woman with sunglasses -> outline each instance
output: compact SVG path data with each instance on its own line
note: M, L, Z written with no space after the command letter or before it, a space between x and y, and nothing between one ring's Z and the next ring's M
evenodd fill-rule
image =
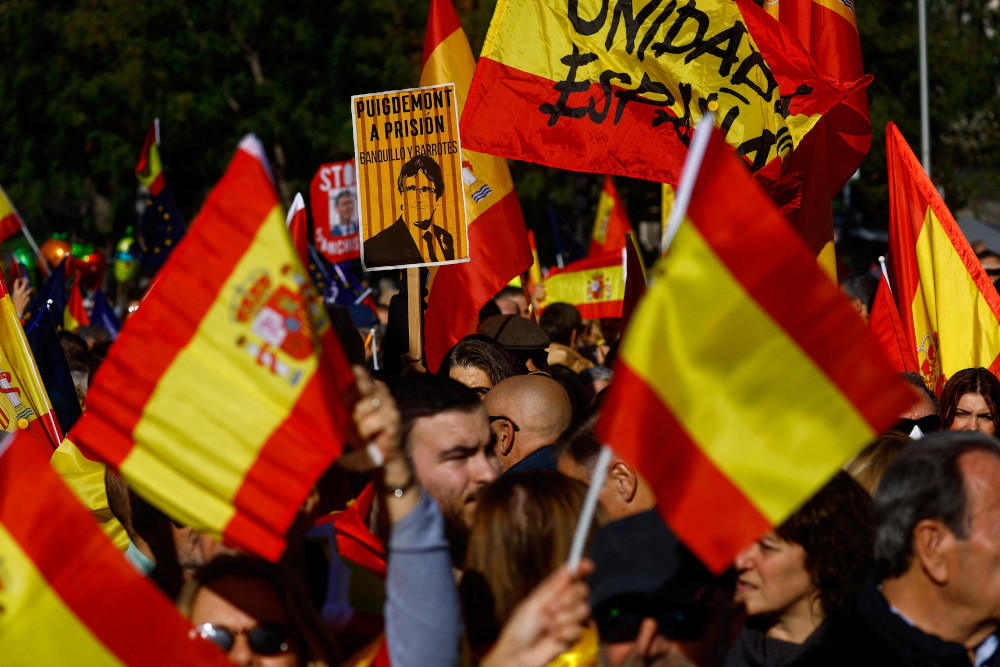
M941 412L945 430L973 430L995 436L1000 432L1000 415L997 408L1000 403L1000 381L988 369L979 367L964 369L955 373L946 383L941 394Z
M295 666L322 667L339 664L334 650L323 629L322 623L298 582L281 566L251 557L226 555L217 557L197 572L181 592L178 606L194 625L192 634L217 644L235 664L265 667L290 667Z
M844 620L853 609L872 559L872 535L869 515L871 500L867 493L846 472L840 472L797 512L775 531L770 532L738 555L735 562L737 573L736 601L742 603L748 616L746 624L726 659L725 667L763 667L808 664L825 653L833 643L845 640L840 635Z

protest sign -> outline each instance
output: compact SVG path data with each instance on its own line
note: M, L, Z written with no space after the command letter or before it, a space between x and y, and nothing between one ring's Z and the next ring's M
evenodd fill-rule
M469 261L469 254L459 133L458 112L454 83L413 89L353 96L352 100L363 264L366 269L429 266Z
M327 261L336 263L360 257L360 241L358 230L356 172L353 159L321 165L313 178L310 187L310 201L314 224L314 244Z

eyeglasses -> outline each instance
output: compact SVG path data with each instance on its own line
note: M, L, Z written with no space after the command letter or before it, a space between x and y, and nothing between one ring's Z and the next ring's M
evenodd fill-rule
M432 186L420 186L411 185L403 187L403 192L418 192L422 194L436 194L436 189Z
M508 417L504 416L489 416L489 422L492 423L498 420L503 420L508 421L511 425L514 431L517 432L520 430L516 423Z
M262 656L272 656L287 652L289 648L289 636L287 628L279 624L267 624L249 629L244 628L236 629L210 623L204 623L194 628L191 632L192 637L197 636L214 643L227 653L231 650L235 642L235 637L239 635L246 635L250 649L255 653Z

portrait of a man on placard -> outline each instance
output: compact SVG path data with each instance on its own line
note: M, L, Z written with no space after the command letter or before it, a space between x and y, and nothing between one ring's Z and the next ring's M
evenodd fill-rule
M336 237L356 234L358 230L356 215L356 200L353 188L345 188L336 195L334 202L335 211L337 216L335 220L331 218L330 231L330 237Z
M444 193L444 180L440 166L432 156L418 155L405 162L399 171L396 186L401 198L399 214L394 223L364 242L363 249L364 264L367 268L397 266L451 261L455 260L454 236L445 229L435 224L433 219Z

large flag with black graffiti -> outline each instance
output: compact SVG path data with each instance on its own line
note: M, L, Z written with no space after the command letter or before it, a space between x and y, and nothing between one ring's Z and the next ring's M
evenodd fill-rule
M764 49L749 32L736 3L719 0L652 0L641 6L631 0L499 0L471 88L461 127L463 148L579 171L638 177L676 184L693 128L705 110L713 109L727 142L763 178L774 179L780 174L782 163L821 115L864 82L843 82L818 74L800 43ZM776 54L766 63L762 52Z

